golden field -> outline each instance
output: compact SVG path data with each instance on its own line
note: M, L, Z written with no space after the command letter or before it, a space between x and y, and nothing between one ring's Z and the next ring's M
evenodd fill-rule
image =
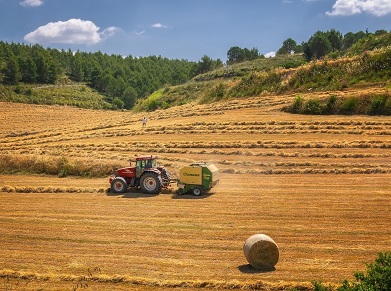
M68 107L0 103L0 166L6 161L50 164L52 160L63 158L75 165L92 165L102 167L126 166L138 154L156 154L173 175L183 166L196 161L211 161L222 171L220 184L209 194L199 197L174 195L175 188L158 195L148 195L131 191L122 196L107 193L109 175L100 177L64 177L21 173L0 175L0 285L6 290L153 290L158 287L165 290L234 289L287 290L294 288L311 291L313 280L339 285L345 278L352 280L354 271L365 271L365 263L372 262L379 252L391 251L391 212L391 117L367 116L306 116L283 113L279 108L290 103L295 95L257 97L207 105L192 104L145 114L149 120L144 130L141 125L142 113L85 110ZM248 265L242 249L245 240L254 233L265 233L279 245L280 257L274 271L260 272ZM356 92L346 91L347 96Z

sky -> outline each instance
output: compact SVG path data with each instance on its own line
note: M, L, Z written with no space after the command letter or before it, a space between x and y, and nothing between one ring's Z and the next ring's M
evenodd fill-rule
M385 30L391 31L391 0L0 0L0 40L9 43L39 44L46 47L76 51L95 52L100 51L104 53L126 56L141 57L154 55L175 59L185 59L191 61L199 61L205 55L213 59L227 60L227 53L230 48L236 46L249 49L256 48L262 55L273 56L287 38L293 38L298 44L308 41L315 32L335 29L343 34L349 32Z

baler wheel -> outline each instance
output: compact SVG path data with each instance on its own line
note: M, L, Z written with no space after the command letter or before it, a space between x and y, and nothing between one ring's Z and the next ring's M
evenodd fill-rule
M201 196L203 191L202 192L202 188L197 186L192 190L193 195L197 196Z

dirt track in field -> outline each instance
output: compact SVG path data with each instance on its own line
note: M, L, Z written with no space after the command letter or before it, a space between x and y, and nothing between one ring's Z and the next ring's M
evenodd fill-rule
M0 230L0 272L4 285L13 286L13 290L82 290L152 290L158 286L170 290L208 288L261 288L278 290L286 287L311 288L311 281L319 280L336 284L353 277L354 271L365 270L365 263L373 261L378 252L390 251L391 233L390 219L391 177L390 155L391 141L391 117L337 116L301 116L282 113L276 110L295 96L275 96L228 102L224 104L187 106L148 114L148 123L145 129L141 128L141 115L127 112L110 112L54 107L1 103L0 155L63 156L73 160L127 163L136 154L157 153L171 172L176 173L182 166L195 161L212 161L222 170L220 185L210 194L200 198L173 195L174 190L158 195L148 195L130 192L125 195L114 195L104 192L108 185L107 178L63 178L29 175L0 175ZM272 237L280 247L280 260L272 272L257 272L248 265L242 251L243 242L253 233L264 233ZM44 189L61 189L45 194Z

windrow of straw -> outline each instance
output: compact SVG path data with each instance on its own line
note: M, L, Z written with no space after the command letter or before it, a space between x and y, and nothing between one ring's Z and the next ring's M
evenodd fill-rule
M267 175L276 175L309 174L336 174L334 175L343 174L387 174L391 173L391 168L372 167L374 168L283 168L255 169L246 169L228 168L224 168L220 170L222 173L233 174L244 174Z
M78 187L52 187L54 186L42 187L20 186L13 186L5 185L0 188L1 193L2 192L11 193L103 193L107 191L107 189L105 188L100 188Z
M65 286L70 282L70 288L73 284L75 290L92 288L96 290L110 286L114 289L117 284L121 286L126 286L131 289L137 289L141 287L180 289L186 288L193 289L199 289L234 290L266 290L273 291L293 289L297 290L308 291L312 290L313 286L309 283L285 282L276 283L256 281L250 283L246 282L239 282L236 280L218 281L220 280L163 280L133 277L125 275L105 275L100 272L96 273L91 273L86 276L80 276L68 274L44 274L7 270L0 271L0 278L10 282L13 280L23 285L27 284L31 285L35 282L44 282L49 285L56 286L60 284L60 286Z

